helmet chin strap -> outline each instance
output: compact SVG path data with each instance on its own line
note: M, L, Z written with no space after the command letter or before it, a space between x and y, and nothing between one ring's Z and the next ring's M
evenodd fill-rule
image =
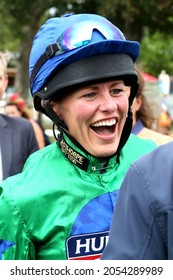
M131 90L129 100L129 108L128 113L124 127L122 133L120 140L119 147L118 145L117 152L115 153L119 154L119 153L126 143L130 135L132 129L133 123L133 114L132 116L131 106L136 95L138 90L138 83L134 83L136 84L131 85Z
M62 129L68 132L68 129L66 125L58 116L52 108L52 107L50 103L50 99L46 99L48 100L43 100L44 104L44 107L46 114L52 121L57 127L58 129L62 130Z
M133 120L132 116L131 107L129 107L128 113L125 123L121 136L118 148L117 149L116 154L119 153L126 143L130 135L132 128Z
M87 154L87 152L74 138L70 135L68 131L68 127L66 125L58 116L52 108L51 104L49 99L47 100L43 100L44 104L44 108L47 116L51 119L54 125L53 126L53 131L55 139L59 142L60 138L61 137L57 137L55 133L55 125L56 125L61 135L63 131L68 137L69 137L71 141L81 149L85 151Z

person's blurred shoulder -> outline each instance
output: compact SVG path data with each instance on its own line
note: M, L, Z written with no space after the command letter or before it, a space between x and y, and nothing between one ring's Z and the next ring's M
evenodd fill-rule
M156 143L157 145L158 146L168 143L172 141L173 141L173 137L168 135L165 135L156 131L149 129L144 127L138 135L138 137L148 140L146 139L150 139Z
M129 138L127 142L127 146L125 145L129 150L130 147L134 147L132 148L138 150L139 148L140 146L141 148L142 149L147 150L151 150L157 147L157 144L150 138L145 138L147 139L141 138L137 135L135 135L131 133Z
M142 178L143 186L148 189L148 193L150 196L150 200L154 202L153 207L155 204L155 209L161 209L161 206L166 205L172 205L172 188L173 178L172 174L173 158L173 141L165 144L161 145L149 153L140 158L132 164L132 167L138 175L138 177Z
M23 171L30 170L30 169L35 170L42 170L42 166L44 169L48 161L51 161L53 164L55 161L55 164L60 164L63 162L59 160L61 152L61 151L58 147L57 143L55 142L43 148L36 151L36 152L29 156L24 166L24 167ZM34 172L33 170L32 172Z
M3 125L8 127L9 128L13 131L18 132L22 130L23 132L23 137L25 137L25 134L28 130L30 131L34 131L33 130L32 126L29 120L23 118L17 117L12 117L14 118L4 115L5 114L0 114L0 121L1 125L3 122ZM27 131L25 131L22 129L26 129Z

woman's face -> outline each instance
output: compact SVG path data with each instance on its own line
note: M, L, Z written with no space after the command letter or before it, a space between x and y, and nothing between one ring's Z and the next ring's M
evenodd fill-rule
M130 94L130 87L125 85L122 80L114 80L111 81L95 84L78 89L67 96L60 102L52 101L52 108L60 118L64 121L68 128L70 135L74 138L91 154L97 157L106 157L115 153L118 147L128 111L128 98Z
M21 117L21 113L18 109L16 105L6 105L4 109L4 113L7 115L11 117Z

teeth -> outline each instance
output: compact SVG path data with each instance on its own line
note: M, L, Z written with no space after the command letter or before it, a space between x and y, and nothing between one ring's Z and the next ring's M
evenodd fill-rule
M95 127L106 126L111 126L116 124L116 120L114 119L110 120L97 122L93 124L91 125Z

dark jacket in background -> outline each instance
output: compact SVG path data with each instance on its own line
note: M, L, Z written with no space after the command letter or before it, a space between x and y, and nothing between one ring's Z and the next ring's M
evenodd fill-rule
M115 209L107 247L104 252L101 259L122 260L173 260L173 141L168 144L162 145L153 151L147 154L142 157L132 165L125 178L120 190Z
M0 114L0 144L2 159L3 179L16 174L22 171L25 162L29 155L38 150L38 147L33 128L29 121L22 118L10 117Z

